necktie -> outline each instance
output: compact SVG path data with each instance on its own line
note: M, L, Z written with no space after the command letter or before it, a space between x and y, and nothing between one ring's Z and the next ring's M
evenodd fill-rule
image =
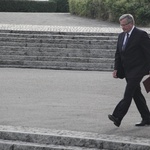
M122 51L124 51L126 47L129 37L129 33L126 33L126 40L123 42Z

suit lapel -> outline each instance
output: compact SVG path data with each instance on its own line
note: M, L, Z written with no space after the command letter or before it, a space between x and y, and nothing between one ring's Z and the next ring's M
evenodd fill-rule
M126 49L127 49L130 44L132 41L133 38L134 40L135 31L136 33L136 28L134 28L128 40L128 42L126 46ZM126 50L125 50L125 51L126 51Z

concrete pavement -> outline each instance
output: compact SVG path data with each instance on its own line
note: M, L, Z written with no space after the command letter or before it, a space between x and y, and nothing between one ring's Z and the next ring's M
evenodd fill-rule
M120 128L114 126L112 122L108 120L107 115L112 112L114 108L118 102L122 97L125 84L124 80L112 79L112 72L79 71L50 70L28 69L18 69L0 68L0 83L1 87L0 92L1 97L0 114L0 124L10 126L22 126L44 128L54 129L61 130L68 130L84 132L93 132L102 134L139 137L150 138L150 132L149 127L135 127L134 124L141 120L138 112L133 102L127 115L124 119ZM148 106L150 106L150 95L146 93L143 86L142 86L144 94L147 99Z
M134 124L139 121L142 121L133 102L128 113L123 120L122 125L118 128L114 126L112 122L108 120L107 115L112 112L117 103L122 97L125 84L124 80L114 79L113 80L111 72L80 71L49 70L1 68L0 71L0 86L1 84L0 93L1 97L0 102L0 124L3 126L21 126L52 129L61 130L67 130L83 132L89 132L110 135L145 138L150 139L150 127L135 127ZM0 29L31 30L54 30L65 31L69 29L74 32L87 32L85 31L94 32L107 31L108 28L119 33L120 30L119 25L102 21L88 19L72 16L69 14L44 14L12 13L0 13ZM142 86L143 92L147 100L148 105L150 108L150 95L145 92L143 85Z
M106 21L90 19L76 16L72 15L68 13L14 13L4 12L0 12L0 29L5 30L19 30L38 31L49 31L68 32L102 32L109 33L113 32L117 33L121 32L121 29L119 24ZM145 28L143 29L150 33L150 28Z

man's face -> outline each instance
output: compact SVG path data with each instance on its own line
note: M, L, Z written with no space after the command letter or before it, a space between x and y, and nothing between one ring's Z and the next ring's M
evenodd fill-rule
M124 32L128 32L132 29L133 25L134 24L130 22L129 24L126 18L120 21L120 25L122 29Z

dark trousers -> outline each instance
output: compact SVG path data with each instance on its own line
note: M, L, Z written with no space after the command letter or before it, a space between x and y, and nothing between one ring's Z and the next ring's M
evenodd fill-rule
M127 84L125 90L124 97L118 104L115 109L113 113L113 115L121 121L128 111L129 108L133 97L134 100L136 105L139 112L140 113L143 120L147 120L150 119L150 112L146 103L146 101L142 93L141 94L141 90L140 83L143 77L138 77L140 78L134 78L126 79Z

